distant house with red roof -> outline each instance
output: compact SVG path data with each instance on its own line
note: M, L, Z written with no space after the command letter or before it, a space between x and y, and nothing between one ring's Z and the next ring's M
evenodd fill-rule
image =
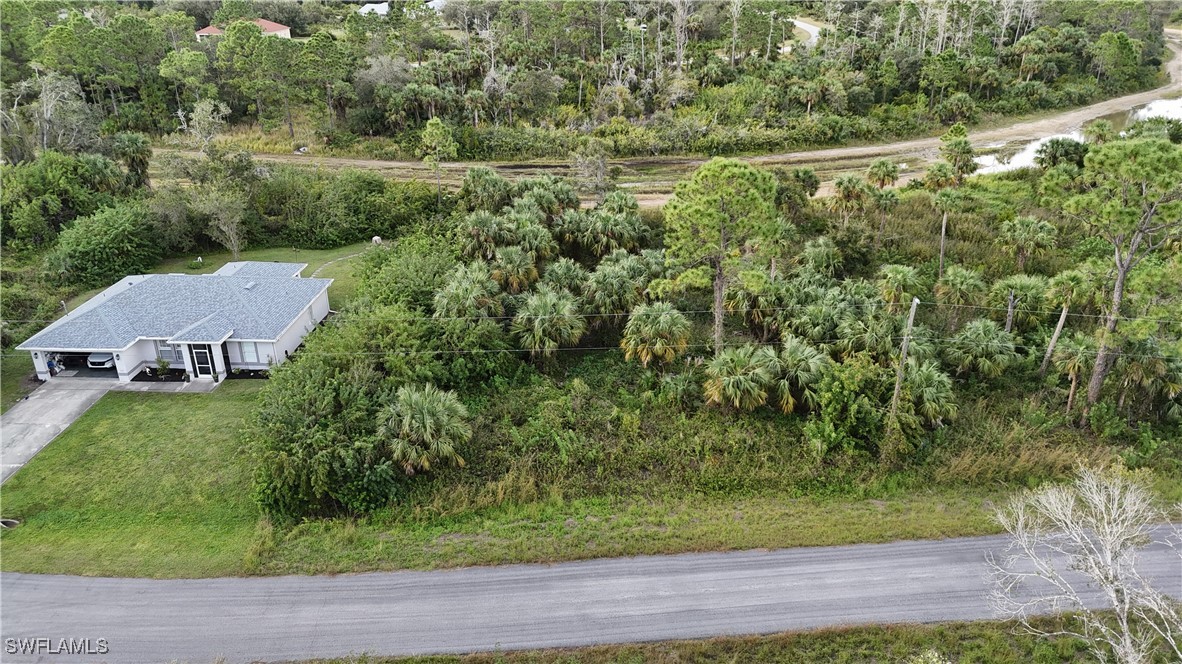
M259 18L251 21L260 27L265 36L273 36L285 39L291 39L290 27L268 20ZM211 25L196 32L196 37L198 42L207 37L225 34L224 30L217 26Z

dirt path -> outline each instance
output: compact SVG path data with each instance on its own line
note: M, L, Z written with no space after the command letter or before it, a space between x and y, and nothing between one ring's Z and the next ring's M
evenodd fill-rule
M1182 30L1166 29L1167 45L1174 55L1166 66L1171 82L1156 89L1115 98L1048 117L1016 123L1008 126L972 132L969 137L978 148L1038 139L1045 136L1069 132L1098 117L1128 110L1182 91ZM922 160L934 158L940 145L937 136L882 144L840 147L782 153L742 158L752 163L767 165L793 165L829 169L836 162L889 157L905 161L909 158ZM428 180L432 172L420 161L397 161L287 154L255 154L257 161L288 163L327 168L357 168L381 171L391 177ZM540 160L517 162L458 162L443 165L444 179L456 185L470 166L489 165L508 177L522 177L540 172L565 171L567 165L561 161ZM706 162L707 158L688 157L651 157L612 160L611 164L627 169L666 168L682 174ZM667 181L629 182L626 177L620 182L624 188L640 188L636 195L641 207L654 208L663 206L670 196L674 177ZM900 185L920 175L918 164L901 169ZM832 178L824 178L818 196L831 193ZM197 156L196 152L181 152L190 156Z

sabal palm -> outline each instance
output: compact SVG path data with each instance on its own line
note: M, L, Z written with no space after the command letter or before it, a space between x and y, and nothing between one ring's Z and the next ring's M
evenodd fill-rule
M149 181L148 175L149 163L152 153L151 144L143 134L135 133L119 133L113 138L113 147L115 155L124 163L127 169L127 183L132 188L139 188L147 185Z
M1128 343L1116 363L1116 370L1120 378L1121 391L1117 408L1123 408L1129 390L1140 390L1150 401L1160 396L1173 399L1182 388L1182 377L1175 373L1177 359L1167 354L1167 349L1161 347L1155 339L1149 338Z
M1070 415L1077 390L1080 376L1089 370L1095 359L1094 341L1089 337L1078 333L1062 341L1057 347L1053 356L1053 362L1059 375L1066 374L1070 381L1070 388L1065 412Z
M872 162L868 168L866 174L866 179L871 183L881 190L888 186L892 186L898 181L899 173L898 165L889 159L881 158Z
M900 199L897 192L893 189L880 189L874 193L873 199L879 215L879 227L875 242L875 248L881 247L885 235L887 219L892 211L897 208Z
M968 323L951 341L945 351L946 358L958 373L975 372L990 378L1000 376L1017 357L1013 337L1010 333L1006 332L994 321L987 319L978 319Z
M848 226L849 220L853 213L864 209L868 193L865 181L855 175L843 175L836 179L834 185L834 194L829 200L830 208L841 215L843 226Z
M945 162L936 162L930 166L925 173L923 180L924 187L929 190L936 191L953 186L956 182L956 174L952 166Z
M1004 247L1006 251L1015 257L1018 271L1023 273L1028 260L1053 246L1057 233L1056 228L1047 221L1028 216L1024 216L1003 222L997 242Z
M948 220L950 212L960 204L961 198L957 192L947 189L943 189L937 192L933 200L934 207L941 212L941 223L938 268L938 277L942 277L944 270Z
M984 280L979 272L956 265L951 265L937 284L934 292L938 303L951 308L949 315L950 330L956 331L961 308L973 306L978 303L985 292L986 288Z
M652 304L639 304L631 311L620 345L625 352L625 360L638 359L645 368L654 359L666 365L687 351L691 326L689 320L679 311L667 302L657 302Z
M886 316L862 309L846 312L841 318L837 330L837 339L835 347L845 359L859 352L866 352L882 365L887 365L899 344L899 328L896 316Z
M511 243L514 238L512 228L505 219L485 210L477 210L466 217L461 228L464 239L463 253L468 257L489 260L494 257L497 247Z
M581 293L589 276L587 270L570 258L563 257L548 265L543 274L542 282L556 290L566 290L573 294Z
M822 236L806 242L801 255L802 263L807 270L813 273L829 277L833 277L843 264L841 252L828 237Z
M770 386L774 376L773 370L778 362L775 351L769 348L746 345L724 349L709 362L706 369L707 379L704 385L704 393L708 402L729 406L739 410L750 411L766 403Z
M1027 326L1035 324L1043 313L1045 298L1048 286L1048 279L1039 275L1015 274L995 282L990 291L990 304L1000 310L1007 310L1011 291L1016 301L1014 308L1014 323L1018 326Z
M586 321L580 313L577 299L566 291L556 291L544 286L526 298L519 309L510 327L510 331L523 347L529 350L531 357L551 358L560 347L577 344L587 329Z
M881 266L878 273L879 278L877 283L882 300L886 302L891 313L898 313L903 303L908 302L922 290L922 281L918 271L912 266L893 264Z
M1040 376L1045 376L1054 353L1055 347L1061 334L1068 316L1070 307L1075 303L1085 298L1092 290L1091 283L1087 275L1083 271L1075 269L1062 272L1051 279L1046 292L1046 299L1049 304L1061 306L1061 313L1055 329L1050 340L1040 368Z
M588 310L594 315L596 324L613 323L623 314L631 310L642 299L642 290L640 281L632 277L624 266L616 265L600 265L590 276L584 285L583 296Z
M500 287L492 278L487 265L481 262L474 262L470 264L458 266L452 273L442 288L436 292L434 299L435 318L481 318L499 316L503 313L503 306L500 300Z
M401 465L408 475L427 470L441 463L463 466L465 462L457 448L471 439L472 429L467 422L468 412L453 392L442 391L431 385L421 387L409 385L397 389L393 403L386 406L380 412L381 425L377 434L387 441L392 459Z
M904 374L906 384L917 413L930 425L941 426L944 420L950 420L954 418L958 410L953 391L951 378L941 370L935 362L925 361L909 358L907 370Z
M492 267L491 276L507 293L512 294L520 293L528 288L534 282L538 280L539 276L534 257L528 252L518 246L509 246L497 250Z
M814 389L832 363L828 355L796 336L786 335L783 340L782 348L773 367L773 386L780 409L786 413L792 412L802 405L810 409L816 407L817 397Z
M549 230L537 222L519 225L516 229L517 245L534 257L535 261L548 259L558 254L558 247Z

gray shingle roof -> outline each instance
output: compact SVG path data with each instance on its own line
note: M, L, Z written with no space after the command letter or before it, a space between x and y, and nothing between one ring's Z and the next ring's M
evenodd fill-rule
M213 274L224 276L249 276L272 277L292 277L299 276L303 269L307 267L307 263L293 263L246 261L237 261L227 263Z
M275 340L332 281L328 279L294 278L296 264L285 264L291 268L284 277L251 275L241 277L241 268L233 276L211 275L158 274L126 278L21 344L19 349L70 350L121 350L141 337L206 342L223 340L228 330L232 339ZM276 269L273 264L261 263L263 271Z

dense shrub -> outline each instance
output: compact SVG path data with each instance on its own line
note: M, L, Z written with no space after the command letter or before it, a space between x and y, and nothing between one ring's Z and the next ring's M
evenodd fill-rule
M64 283L91 287L107 285L129 274L138 274L148 271L160 258L159 249L149 233L147 209L140 203L127 203L103 208L91 216L78 218L60 234L56 249L46 257L46 266L50 274Z

